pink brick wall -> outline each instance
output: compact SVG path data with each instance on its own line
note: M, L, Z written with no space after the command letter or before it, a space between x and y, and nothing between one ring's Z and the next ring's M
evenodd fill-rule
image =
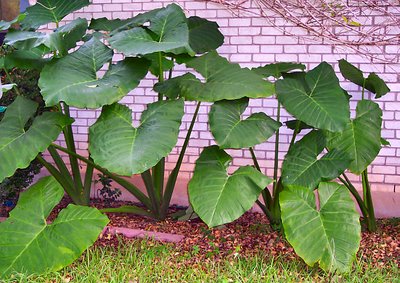
M376 56L390 56L394 58L389 65L378 61L370 63L368 59L355 55L354 51L338 48L322 42L308 40L301 36L297 37L285 36L284 32L273 27L265 20L250 14L240 13L240 17L233 15L223 7L217 4L200 1L176 1L92 0L93 4L74 14L73 18L83 17L88 19L101 17L114 18L125 18L133 16L140 12L160 7L175 2L185 9L188 15L196 15L218 22L225 37L225 44L218 50L221 54L234 62L240 63L243 67L254 67L277 61L298 61L306 64L311 69L323 60L335 65L335 70L338 70L337 60L343 58L358 66L365 71L373 71L377 73L387 82L392 91L378 102L384 110L384 124L383 136L391 143L391 147L382 149L381 153L370 168L374 190L381 191L400 192L400 110L400 70L399 53L399 45L385 46L385 55L378 52ZM208 105L204 105L201 109L184 162L183 171L180 177L189 178L194 167L194 163L203 147L213 144L212 137L208 130L207 120ZM122 102L131 105L136 119L140 119L140 114L145 108L144 104L155 101L155 97L152 88L155 79L149 77L142 82L139 88L133 91L131 95L124 98ZM87 147L87 126L91 125L99 115L100 111L85 111L72 111L76 119L74 131L77 135L78 149L85 153ZM273 156L274 144L271 138L270 142L255 147L261 165L268 176L272 176ZM168 158L168 168L172 168L177 158L177 153L183 141L191 116L194 111L194 104L187 103L182 131L179 139L178 146ZM246 113L263 111L274 117L276 113L276 101L272 99L252 101L250 110ZM249 151L229 151L234 157L233 167L252 163ZM281 140L281 159L288 147L290 132L283 129ZM355 98L360 98L359 89L348 83L343 83L344 87L349 90ZM295 31L300 35L305 33L301 29L287 25L282 29L290 29L291 33ZM284 120L290 117L284 113Z

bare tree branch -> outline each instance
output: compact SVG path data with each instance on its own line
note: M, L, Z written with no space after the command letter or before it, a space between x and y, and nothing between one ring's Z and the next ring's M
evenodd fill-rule
M400 0L394 0L255 0L251 1L219 0L204 0L208 2L218 3L226 7L237 16L241 12L249 13L264 18L267 22L287 35L300 37L329 43L336 47L349 48L357 54L367 57L372 60L387 62L399 59L400 54L392 54L390 58L384 52L384 47L388 45L400 45ZM292 33L290 27L299 27L307 31L307 35ZM369 52L370 48L379 48L382 52L378 54ZM285 21L287 25L275 21L280 18ZM254 6L258 7L258 13L254 13ZM253 9L246 8L250 2Z

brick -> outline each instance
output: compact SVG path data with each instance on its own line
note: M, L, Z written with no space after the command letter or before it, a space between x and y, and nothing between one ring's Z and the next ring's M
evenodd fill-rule
M121 4L117 4L113 3L114 4L104 4L103 7L103 11L107 12L114 11L122 11L122 6Z

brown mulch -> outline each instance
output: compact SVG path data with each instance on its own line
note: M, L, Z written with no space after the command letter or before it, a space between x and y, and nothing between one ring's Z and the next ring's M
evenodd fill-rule
M179 221L169 218L164 221L156 221L151 218L126 214L107 213L110 220L109 226L121 227L184 235L185 237L180 243L173 244L178 253L187 253L196 254L196 257L192 257L196 262L225 259L230 257L255 255L264 254L269 257L277 255L289 259L298 258L290 245L280 233L271 229L265 216L260 213L248 212L232 223L210 230L201 220L197 219L186 221ZM358 254L358 258L362 258L377 267L383 267L389 263L393 263L400 267L400 219L378 220L378 231L374 233L363 231L361 245ZM94 245L119 247L121 237L110 235L102 235ZM98 208L113 207L131 204L128 202L115 202L104 205L103 201L94 200L92 205ZM49 220L53 220L60 210L70 203L69 198L64 198L51 214ZM170 212L175 212L184 208L172 207ZM124 243L133 239L123 238Z

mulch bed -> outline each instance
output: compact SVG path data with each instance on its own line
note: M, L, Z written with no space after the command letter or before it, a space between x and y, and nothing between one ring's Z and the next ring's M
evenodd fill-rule
M179 221L169 218L164 221L159 222L147 217L137 216L130 214L107 213L110 220L110 226L136 229L184 235L185 237L181 242L174 244L174 249L180 254L190 253L197 255L192 260L198 262L211 260L216 261L233 257L265 254L266 257L278 255L288 259L298 258L290 245L280 233L272 230L268 224L267 218L261 213L248 212L232 223L210 230L201 220L197 219L186 221ZM361 245L358 255L377 267L383 267L389 263L393 263L400 267L400 219L378 220L378 230L375 234L363 230ZM134 239L106 234L100 236L95 245L100 246L109 246L118 247L122 238L125 243ZM50 216L50 220L54 219L60 210L69 204L70 200L66 197L54 210ZM108 204L107 207L115 207L131 204L127 202L114 202ZM104 202L95 199L92 205L98 208L105 208ZM175 212L184 208L178 207L172 207L170 212Z

